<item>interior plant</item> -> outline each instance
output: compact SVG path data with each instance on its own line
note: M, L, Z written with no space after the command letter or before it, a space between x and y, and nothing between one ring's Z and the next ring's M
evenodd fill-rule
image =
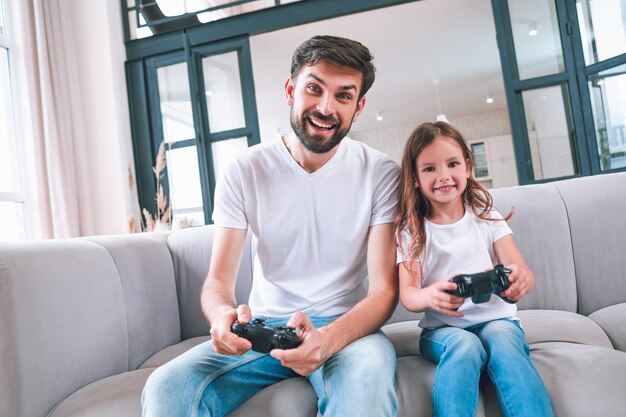
M156 213L151 213L145 208L142 209L143 220L138 226L136 216L132 215L128 219L129 231L132 233L137 232L140 226L141 230L145 232L164 230L171 230L172 211L170 206L161 181L163 177L166 166L165 142L161 142L155 160L155 164L153 168L153 172L155 177L156 187L156 194L155 198L156 204ZM134 178L128 182L134 187Z

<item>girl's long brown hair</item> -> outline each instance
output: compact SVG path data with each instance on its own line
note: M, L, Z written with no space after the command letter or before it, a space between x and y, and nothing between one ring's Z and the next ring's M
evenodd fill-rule
M415 185L418 181L416 166L416 160L425 147L431 144L436 138L441 136L453 139L460 147L469 168L470 174L467 184L462 196L464 204L470 207L477 216L484 220L496 220L488 217L493 205L493 201L489 192L477 181L473 177L474 157L460 132L448 123L439 121L434 123L427 122L420 125L411 133L404 147L402 162L402 174L400 184L400 202L399 211L394 224L396 240L405 258L408 254L409 265L413 265L424 251L426 244L425 219L432 215L432 207L429 201ZM410 241L406 250L402 244L402 230L407 230L410 236ZM504 219L508 220L513 214L513 208ZM409 270L413 276L415 271Z

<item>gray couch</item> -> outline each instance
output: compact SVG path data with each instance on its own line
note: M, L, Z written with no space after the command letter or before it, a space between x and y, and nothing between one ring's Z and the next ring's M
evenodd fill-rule
M49 241L0 243L0 417L131 417L140 416L140 395L146 379L155 368L207 338L209 328L200 312L198 292L210 262L212 226L173 232ZM622 417L626 411L626 172L493 191L496 207L505 213L513 205L517 210L510 222L516 240L536 276L536 289L519 303L519 314L532 350L531 355L549 391L558 417ZM398 308L384 330L396 346L398 358L397 389L400 401L399 416L427 416L431 414L430 392L435 366L422 358L418 350L418 316ZM313 391L304 378L294 378L263 390L230 416L262 416L316 417L316 401ZM237 292L238 300L245 301L251 283L253 247L248 245L240 268ZM500 416L493 385L488 384L482 389L479 416Z

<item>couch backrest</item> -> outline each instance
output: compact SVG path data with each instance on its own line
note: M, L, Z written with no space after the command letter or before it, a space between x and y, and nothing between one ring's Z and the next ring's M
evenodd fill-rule
M180 328L171 256L162 236L145 234L81 239L0 243L0 417L25 417L44 416L58 403L74 391L96 380L133 369L156 351L180 340Z
M181 335L183 340L193 337L209 334L209 326L201 311L200 302L200 293L202 285L207 275L211 258L212 242L214 230L212 225L174 231L168 236L167 243L170 250L174 265L181 323ZM238 275L236 287L236 297L239 303L247 302L252 282L252 267L253 263L250 236L248 236L248 242L243 253Z
M514 232L513 237L523 256L535 275L535 289L520 301L518 307L522 309L551 309L577 312L577 289L570 231L566 206L554 182L545 184L513 187L491 190L495 207L505 216L513 206L515 211L508 223Z
M588 314L602 307L626 300L626 280L615 279L621 271L626 271L626 256L622 255L626 246L626 173L602 175L547 183L490 190L494 200L494 205L504 216L513 206L515 211L509 222L517 245L535 274L536 288L517 305L521 309L553 309ZM199 292L209 266L213 230L212 225L174 232L168 236L168 245L172 253L177 279L183 339L208 333L209 327L200 311ZM238 301L246 303L251 285L254 248L246 248L239 273L236 292ZM408 312L399 304L389 322L419 319L422 315Z
M15 416L19 417L44 416L56 404L72 392L91 382L115 373L126 371L128 364L128 338L125 306L119 279L111 279L117 276L115 264L105 249L93 243L81 239L61 242L53 241L0 244L0 313L2 325L0 339L0 400L2 417Z
M579 178L555 183L566 206L571 231L572 247L576 272L578 295L578 309L581 314L587 315L604 307L626 302L626 172Z
M516 211L510 222L516 242L535 274L536 286L533 292L520 302L520 308L545 308L574 311L587 315L601 308L626 301L626 280L621 278L626 267L626 172L571 179L544 184L492 190L496 208L505 213L514 204Z
M174 269L171 255L166 244L168 233L151 233L128 236L101 236L86 238L106 249L112 258L118 274L124 300L128 341L128 370L135 370L149 357L159 350L181 340L181 322L174 278Z

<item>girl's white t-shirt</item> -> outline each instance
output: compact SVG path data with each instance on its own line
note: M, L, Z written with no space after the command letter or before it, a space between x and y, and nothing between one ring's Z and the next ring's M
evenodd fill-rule
M451 275L478 273L490 269L498 263L494 250L494 243L501 238L513 233L497 209L492 209L488 217L497 221L483 220L475 215L470 208L466 206L465 215L455 223L442 225L433 223L427 220L425 224L426 236L426 249L419 258L422 274L422 288L435 282L449 279ZM487 303L474 304L468 297L458 311L464 313L464 317L458 318L430 309L426 310L423 318L420 322L420 328L434 328L449 326L464 328L496 319L507 318L516 319L516 305L507 303L494 293ZM409 234L404 230L402 244L406 253L409 241ZM407 261L409 256L404 256L399 249L397 263Z
M367 243L370 226L393 222L397 212L400 168L390 157L360 142L344 137L332 158L314 173L309 173L296 163L281 139L277 138L251 147L224 170L216 186L213 218L215 225L230 228L251 229L256 245L253 280L249 303L253 315L260 317L286 317L299 310L310 316L331 316L345 313L366 296L367 290Z

